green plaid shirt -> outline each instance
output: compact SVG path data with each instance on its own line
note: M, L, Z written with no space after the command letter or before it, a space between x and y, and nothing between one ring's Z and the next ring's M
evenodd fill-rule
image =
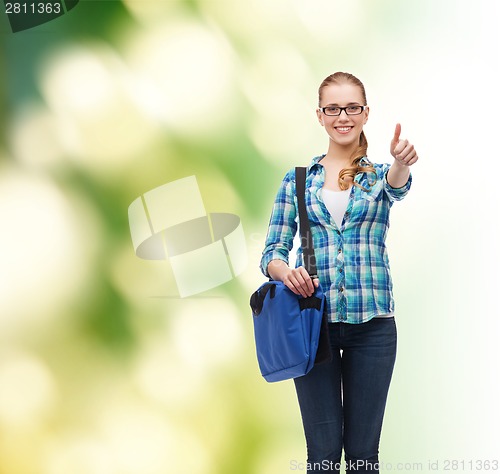
M354 180L369 191L364 191L356 186L352 186L348 206L339 230L320 196L326 174L320 161L324 155L313 158L306 175L306 202L315 251L318 277L327 298L329 322L363 323L378 315L383 315L394 311L393 289L385 240L389 226L389 213L393 202L403 199L410 189L412 176L402 188L392 188L385 179L390 164L371 163L365 157L360 164L372 164L377 174L375 184L371 188L368 184L375 180L373 173L358 173ZM298 226L298 211L295 184L295 169L291 169L285 176L276 197L270 220L269 227L261 262L261 270L268 278L267 267L272 259L281 259L287 263ZM301 247L297 251L296 266L303 265L302 252Z

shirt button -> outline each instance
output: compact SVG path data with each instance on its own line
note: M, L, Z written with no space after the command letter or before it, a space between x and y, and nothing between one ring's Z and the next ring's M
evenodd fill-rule
M339 268L339 272L342 273L343 271L343 269L341 268Z
M342 250L340 247L338 250L339 255L341 252L342 254Z
M344 291L344 287L342 285L340 288L339 286L339 291L342 292Z

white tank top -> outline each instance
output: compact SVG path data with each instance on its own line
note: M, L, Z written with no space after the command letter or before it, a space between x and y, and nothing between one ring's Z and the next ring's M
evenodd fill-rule
M341 191L336 191L324 188L321 191L323 201L336 225L338 229L340 229L343 221L344 216L348 206L351 188ZM378 317L391 317L395 315L392 311L391 313L375 316Z
M324 188L322 188L322 197L324 202L338 229L340 230L343 219L346 210L349 202L349 196L352 188L342 191L336 191Z

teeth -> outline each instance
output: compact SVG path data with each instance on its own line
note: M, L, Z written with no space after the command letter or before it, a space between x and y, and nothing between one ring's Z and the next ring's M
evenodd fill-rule
M336 128L340 131L348 131L353 127L338 127Z

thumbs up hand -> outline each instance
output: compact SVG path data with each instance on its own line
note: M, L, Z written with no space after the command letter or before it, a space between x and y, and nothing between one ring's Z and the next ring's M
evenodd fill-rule
M396 162L404 166L411 166L418 160L418 156L416 151L413 145L408 142L408 140L400 140L401 129L401 125L398 123L396 126L394 135L391 141L390 147L390 151L391 155L395 158Z

